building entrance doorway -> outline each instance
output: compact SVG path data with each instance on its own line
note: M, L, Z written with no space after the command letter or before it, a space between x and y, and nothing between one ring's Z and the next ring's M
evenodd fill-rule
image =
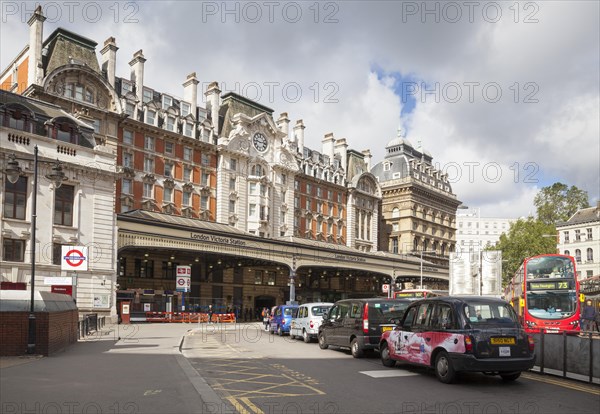
M255 297L254 306L255 310L257 311L259 315L263 308L267 307L266 308L270 309L274 306L276 305L276 300L274 296L261 295L263 296L259 296Z

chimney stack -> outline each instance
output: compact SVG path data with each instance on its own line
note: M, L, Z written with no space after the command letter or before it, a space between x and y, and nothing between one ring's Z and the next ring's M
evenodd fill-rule
M196 76L196 71L187 76L187 80L183 83L184 91L184 101L191 103L192 107L192 112L194 116L196 116L197 98L197 86L199 82Z
M300 119L296 121L296 124L293 129L294 140L297 142L298 152L303 155L304 143L304 131L305 127L302 119Z
M116 53L118 49L116 45L116 41L114 37L110 37L105 40L103 49L100 52L102 56L103 60L102 67L106 72L107 80L112 87L115 88L116 66Z
M348 145L345 138L340 139L336 140L335 145L335 152L340 155L340 157L341 167L345 170L347 170L347 151Z
M143 89L144 81L143 83L144 73L144 64L146 60L141 49L135 53L134 52L133 59L128 63L131 67L131 81L135 83L136 95L138 102L143 102Z
M363 150L362 153L364 156L364 160L366 167L366 172L370 172L371 168L371 165L372 155L369 149L365 149L367 150Z
M286 138L289 138L289 126L290 120L289 120L287 112L282 112L284 113L281 113L279 118L276 123L278 128L284 133L286 134Z
M208 110L210 107L211 120L215 133L218 134L219 132L219 119L220 99L220 95L221 91L219 88L218 82L214 81L209 84L207 89L204 94L206 98L207 106Z
M42 65L42 51L43 29L43 22L47 19L43 14L41 5L38 5L28 22L30 27L29 32L28 68L27 86L34 84L41 85L41 82L43 75L41 67Z
M322 141L322 148L323 154L327 155L329 158L329 162L333 164L334 156L334 145L335 141L333 133L327 133L329 134L325 134L324 138Z

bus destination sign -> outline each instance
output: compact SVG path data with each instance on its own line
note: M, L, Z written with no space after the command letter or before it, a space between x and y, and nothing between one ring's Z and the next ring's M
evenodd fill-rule
M569 285L568 281L563 281L565 282L530 282L529 285L529 289L532 290L554 290L569 289Z

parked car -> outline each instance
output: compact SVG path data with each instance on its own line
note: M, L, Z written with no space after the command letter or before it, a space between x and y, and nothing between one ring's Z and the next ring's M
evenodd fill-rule
M291 321L290 335L291 339L303 337L304 342L308 343L317 338L318 330L323 320L323 315L325 315L333 305L333 303L325 302L317 302L300 305L296 316Z
M318 332L318 341L321 349L326 349L331 346L350 348L353 357L358 358L362 357L365 351L378 350L383 329L392 329L398 321L402 319L405 310L413 300L406 299L371 298L369 299L348 299L337 301L325 316Z
M380 350L381 359L384 366L393 367L396 361L433 368L438 379L444 383L450 383L454 381L458 372L469 371L501 376L504 381L515 381L522 372L533 367L535 360L533 338L526 334L510 304L502 299L486 297L438 297L416 301L407 308L402 324L390 331L384 332L381 339Z
M272 315L270 321L270 329L271 334L277 333L279 336L283 336L285 333L289 333L292 319L297 313L298 305L280 305L273 308Z

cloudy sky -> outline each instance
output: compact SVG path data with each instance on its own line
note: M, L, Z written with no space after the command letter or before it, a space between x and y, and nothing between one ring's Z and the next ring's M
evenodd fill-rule
M146 58L145 85L181 97L186 76L195 70L202 86L217 80L222 90L239 92L274 109L276 115L287 111L294 125L297 119L304 119L307 146L320 151L323 135L333 131L335 138L346 138L354 150L371 149L374 163L383 160L386 145L402 127L408 140L430 152L441 171L447 172L459 201L480 210L482 217L518 217L534 213L533 197L540 188L558 181L587 190L592 205L600 198L600 102L599 93L600 43L599 1L400 2L384 1L231 2L153 1L130 2L45 2L45 37L60 26L99 42L99 52L105 39L114 35L118 44L117 74L126 78L133 53L142 48ZM28 42L27 20L34 6L24 1L2 1L0 65L3 69Z

